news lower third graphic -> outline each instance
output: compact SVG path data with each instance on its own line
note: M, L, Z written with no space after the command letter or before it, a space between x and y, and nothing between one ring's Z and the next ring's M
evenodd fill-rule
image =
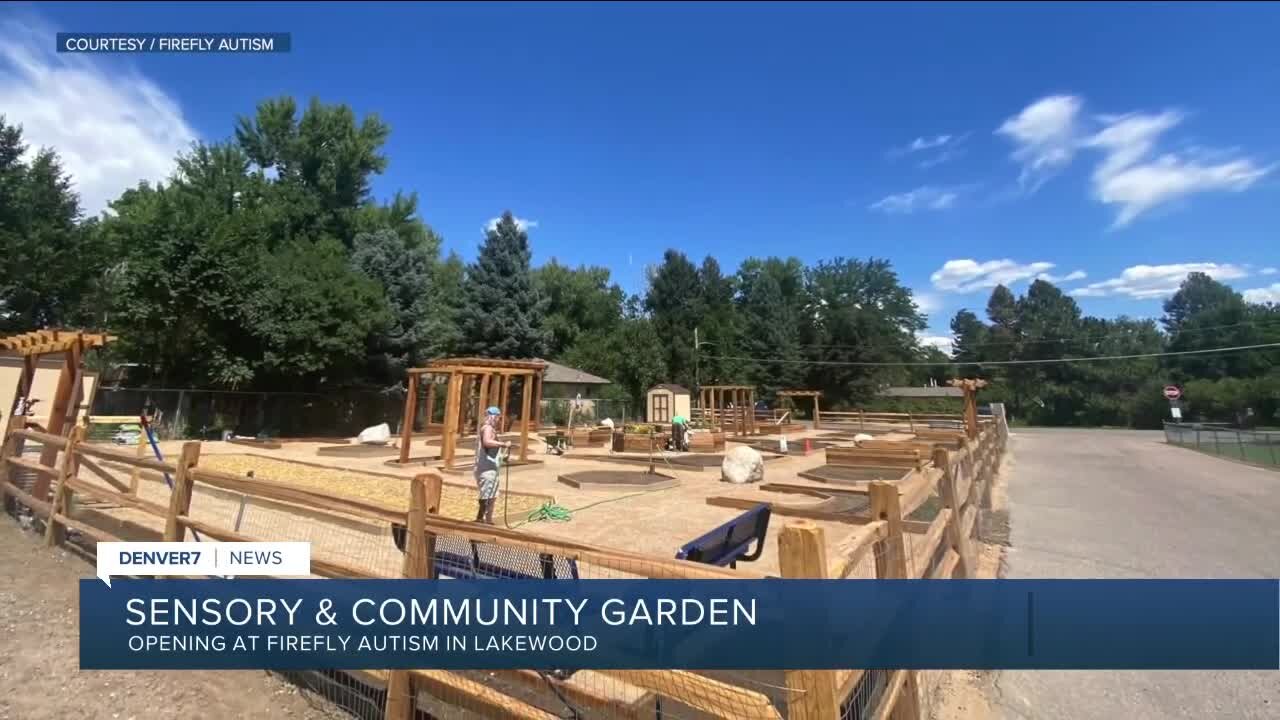
M1280 580L951 580L527 580L135 579L80 581L80 661L82 669L478 669L567 668L624 669L1280 669ZM308 572L310 558L288 543L141 543L101 544L99 575L295 574Z
M224 578L241 576L306 576L310 574L310 542L248 542L226 543L140 542L103 542L97 544L97 575L109 588L112 576L219 576Z
M191 54L214 53L286 53L291 51L291 33L272 32L252 33L194 33L190 32L144 33L85 33L65 32L56 34L56 51L60 53L174 53Z

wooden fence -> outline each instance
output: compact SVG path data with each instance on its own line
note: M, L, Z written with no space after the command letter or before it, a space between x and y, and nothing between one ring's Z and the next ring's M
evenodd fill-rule
M431 577L435 543L465 541L492 548L549 554L576 562L581 578L750 579L763 575L539 536L438 516L443 484L440 476L429 472L406 481L409 499L406 511L200 467L200 442L185 442L175 461L163 461L85 442L82 427L66 438L29 429L22 418L12 419L0 449L0 500L19 503L45 522L45 542L52 546L66 541L68 530L92 541L119 541L119 537L73 511L73 499L84 498L137 512L151 520L164 541L183 541L189 532L214 541L281 540L243 534L222 521L191 511L196 492L232 493L266 502L311 523L350 524L354 519L380 529L390 539L392 525L407 527L406 551L397 572L385 573L312 549L312 574L328 578ZM441 670L367 671L348 673L362 682L382 684L385 694L385 719L408 720L419 708L443 705L494 718L554 718L564 704L608 718L818 718L863 717L914 720L920 716L921 684L915 671L786 671L769 683L750 673L708 673L672 670L640 671L582 670L567 679L528 670L495 671L477 676ZM782 577L846 579L871 562L877 578L941 578L973 576L976 562L969 541L974 531L979 499L1000 461L1008 430L1001 424L987 424L978 438L954 453L940 447L932 451L932 471L913 473L930 483L911 489L877 481L865 487L872 514L830 550L821 527L807 521L789 522L777 536ZM165 505L139 493L139 474L167 473L174 483ZM935 491L945 506L928 524L906 520L914 508ZM54 456L50 465L25 457L26 443L38 444L41 457Z

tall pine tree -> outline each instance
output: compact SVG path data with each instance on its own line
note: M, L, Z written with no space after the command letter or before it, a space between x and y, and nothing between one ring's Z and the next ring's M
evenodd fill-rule
M543 305L534 285L530 269L531 254L527 233L520 228L511 212L507 211L487 233L476 261L468 266L464 289L465 303L459 313L461 336L460 348L463 353L489 357L520 359L534 358L545 354L545 335L542 328Z

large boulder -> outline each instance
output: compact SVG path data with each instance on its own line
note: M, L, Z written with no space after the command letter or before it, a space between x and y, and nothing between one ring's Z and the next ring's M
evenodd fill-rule
M727 452L722 463L722 480L736 484L742 484L758 482L762 481L764 476L764 459L760 452L748 446L742 445L737 445Z
M366 428L360 432L357 439L359 443L371 445L384 445L389 441L391 436L388 424L384 423L379 425Z

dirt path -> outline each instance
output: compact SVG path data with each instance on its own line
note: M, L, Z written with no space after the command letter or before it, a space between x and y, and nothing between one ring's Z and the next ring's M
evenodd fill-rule
M78 670L78 579L93 576L92 567L82 559L64 550L46 548L36 534L21 530L13 518L0 513L0 720L51 720L72 716L113 720L179 718L183 720L241 718L347 718L316 697L262 671L185 671L151 672Z

